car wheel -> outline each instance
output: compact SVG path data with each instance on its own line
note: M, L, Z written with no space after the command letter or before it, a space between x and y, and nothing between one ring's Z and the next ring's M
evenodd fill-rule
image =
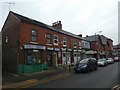
M86 70L87 73L91 71L90 70L88 67Z
M75 73L78 73L77 69L76 71L75 69Z
M95 67L95 71L96 70L99 68Z
M102 65L105 67L106 65L107 64Z

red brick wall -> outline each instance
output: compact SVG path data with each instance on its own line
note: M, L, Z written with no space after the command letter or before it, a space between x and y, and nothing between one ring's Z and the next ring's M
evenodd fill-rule
M2 29L2 66L3 70L10 72L17 73L18 68L19 52L18 54L19 47L18 49L19 41L18 37L19 35L19 30L20 20L16 18L13 14L10 13L6 20L6 21L3 28ZM5 40L6 42L6 37L8 37L8 41L6 44Z
M58 48L63 48L63 44L61 43L63 39L63 37L66 37L67 41L66 46L66 48L73 48L74 42L75 39L77 43L77 48L79 48L78 42L81 41L79 39L66 35L53 31L42 27L37 26L27 23L21 23L20 34L20 38L19 36L20 42L20 46L21 48L23 44L26 43L30 43L31 41L31 30L33 29L37 30L38 36L38 44L45 46L47 46L55 48L55 47ZM48 33L52 35L52 46L46 45L46 37L44 36ZM53 42L53 37L54 35L58 35L58 46L55 46ZM21 56L20 57L21 59ZM21 61L20 62L21 64Z
M28 42L26 43L30 43L31 39L31 30L33 29L37 30L38 34L38 43L42 45L46 45L46 39L45 35L48 33L50 33L52 36L52 43L53 47L62 47L63 46L61 42L62 42L63 37L66 37L67 41L67 48L70 48L71 45L73 47L74 40L78 41L76 42L80 41L80 40L73 37L71 37L67 35L62 34L54 31L50 30L44 28L29 24L25 23L21 23L20 38L20 46L22 46L22 44ZM53 35L58 35L58 43L59 41L58 46L53 45ZM77 46L78 48L78 45Z

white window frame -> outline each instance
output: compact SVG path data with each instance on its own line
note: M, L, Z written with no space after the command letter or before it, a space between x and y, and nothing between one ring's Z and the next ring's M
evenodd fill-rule
M83 42L79 41L79 49L81 49L82 45L82 43Z
M66 37L63 37L63 47L66 47L67 41ZM64 45L64 43L65 43L65 44Z
M58 35L55 35L54 36L54 40L53 38L54 42L53 40L54 44L54 45L58 45L58 40ZM57 43L55 43L55 39L57 42ZM57 38L56 40L55 36L57 37Z
M75 40L74 42L74 48L78 47L77 46L77 42Z

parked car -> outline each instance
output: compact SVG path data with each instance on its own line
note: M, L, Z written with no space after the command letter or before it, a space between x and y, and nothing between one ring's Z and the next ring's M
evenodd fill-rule
M107 66L108 64L107 60L105 58L101 58L99 59L98 60L98 66Z
M74 71L77 72L83 71L88 72L92 70L97 70L97 60L94 58L88 58L81 60L76 63L74 67Z
M113 64L114 62L115 61L111 58L107 58L107 63L109 64Z
M116 62L120 61L120 58L118 57L114 57L114 61Z

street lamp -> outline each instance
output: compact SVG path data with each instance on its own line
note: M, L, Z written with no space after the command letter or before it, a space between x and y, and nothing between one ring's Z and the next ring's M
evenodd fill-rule
M97 33L101 33L103 31L98 31L100 32L96 32L95 35L95 42L97 54L97 60L98 58L98 47L99 45L97 37L96 39Z

